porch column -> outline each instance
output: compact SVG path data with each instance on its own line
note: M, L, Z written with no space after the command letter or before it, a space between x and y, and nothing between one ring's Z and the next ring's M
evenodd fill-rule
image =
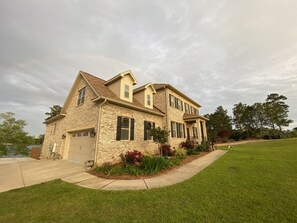
M201 144L202 140L202 134L201 130L200 119L197 119L196 124L197 124L198 136L198 143Z
M203 121L203 129L204 135L206 142L208 140L206 126L206 121Z

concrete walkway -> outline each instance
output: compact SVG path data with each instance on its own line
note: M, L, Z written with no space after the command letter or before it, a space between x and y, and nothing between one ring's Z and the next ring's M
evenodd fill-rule
M14 189L30 186L36 184L66 177L85 172L85 168L83 165L68 161L69 160L55 160L57 161L49 160L37 160L30 158L0 158L0 192L8 191Z
M192 177L198 173L227 152L223 150L217 150L210 153L179 168L173 170L165 174L151 178L135 180L120 180L99 178L95 176L91 175L87 173L80 173L67 177L62 178L62 180L71 183L73 183L79 186L88 188L106 190L134 190L149 189L167 186L182 182Z

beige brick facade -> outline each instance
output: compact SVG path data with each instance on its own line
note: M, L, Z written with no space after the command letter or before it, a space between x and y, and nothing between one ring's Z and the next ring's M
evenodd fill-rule
M139 150L147 154L153 154L158 153L157 145L151 140L144 140L144 121L155 123L156 128L158 126L171 132L171 121L181 123L185 125L185 132L188 126L191 136L193 136L192 127L198 127L198 138L197 142L201 143L202 135L200 121L202 122L203 130L203 135L207 137L205 125L205 119L196 118L194 122L185 121L183 116L185 112L169 106L169 94L170 94L196 108L199 109L198 107L182 95L172 89L166 88L159 90L154 94L155 89L146 89L142 95L134 98L132 102L121 100L122 94L122 88L121 84L129 84L131 88L130 94L133 95L132 88L136 81L133 77L126 76L127 72L122 77L118 75L116 81L112 80L110 87L105 85L105 81L84 72L80 72L67 98L60 115L45 122L46 126L45 138L42 150L42 155L45 159L50 157L49 149L55 147L56 153L60 154L62 159L67 159L69 155L72 139L74 133L83 130L95 133L92 139L85 138L85 140L90 140L92 146L90 156L98 165L107 162L116 162L120 161L120 155L125 153L130 150ZM134 140L117 140L117 127L118 117L126 117L134 121ZM179 147L181 142L186 140L187 136L181 138L171 137L170 133L169 142L173 147ZM77 105L79 93L85 87L85 92L84 101L81 105ZM149 107L146 103L146 94L152 94L152 102L155 107ZM114 88L121 87L118 91ZM78 147L78 151L83 148Z

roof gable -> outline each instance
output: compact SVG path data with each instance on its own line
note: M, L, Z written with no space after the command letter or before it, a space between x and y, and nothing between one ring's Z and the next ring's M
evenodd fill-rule
M133 85L136 85L137 83L136 79L133 74L130 70L123 72L113 77L105 82L106 87L107 86L121 79L127 75L129 75L133 83Z
M152 83L147 83L149 84L146 84L140 87L133 90L133 92L134 94L140 92L149 88L151 88L154 94L156 93L156 91Z
M78 75L77 76L65 101L61 111L61 114L65 114L68 107L71 101L71 100L74 96L76 92L75 89L76 89L78 85L81 80L84 80L86 83L93 91L96 95L98 98L99 96L99 94L98 93L89 82L85 77L83 74L85 72L79 71Z

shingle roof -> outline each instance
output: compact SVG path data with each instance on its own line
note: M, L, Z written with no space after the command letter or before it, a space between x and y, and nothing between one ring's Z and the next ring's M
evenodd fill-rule
M198 107L201 107L201 105L196 102L180 91L175 88L169 84L159 83L155 84L153 84L154 87L156 91L163 90L161 89L167 88L178 94L186 99Z
M147 87L151 86L155 94L156 92L154 88L153 84L149 83L146 84L137 88L133 90L133 93L136 93L146 89Z
M114 99L119 99L119 97L108 88L105 84L106 81L102 79L92 75L83 71L80 71L81 74L86 78L89 83L94 89L99 96Z
M134 98L132 103L125 101L119 98L116 94L112 92L110 88L109 88L105 85L106 81L102 79L92 75L86 72L82 71L80 71L80 74L83 75L83 76L91 86L100 99L100 97L102 97L107 99L111 99L118 102L118 103L125 104L131 104L143 110L149 111L153 111L152 110L145 107L138 101ZM160 114L164 114L165 113L161 113L160 110L154 107L153 110L155 112Z

